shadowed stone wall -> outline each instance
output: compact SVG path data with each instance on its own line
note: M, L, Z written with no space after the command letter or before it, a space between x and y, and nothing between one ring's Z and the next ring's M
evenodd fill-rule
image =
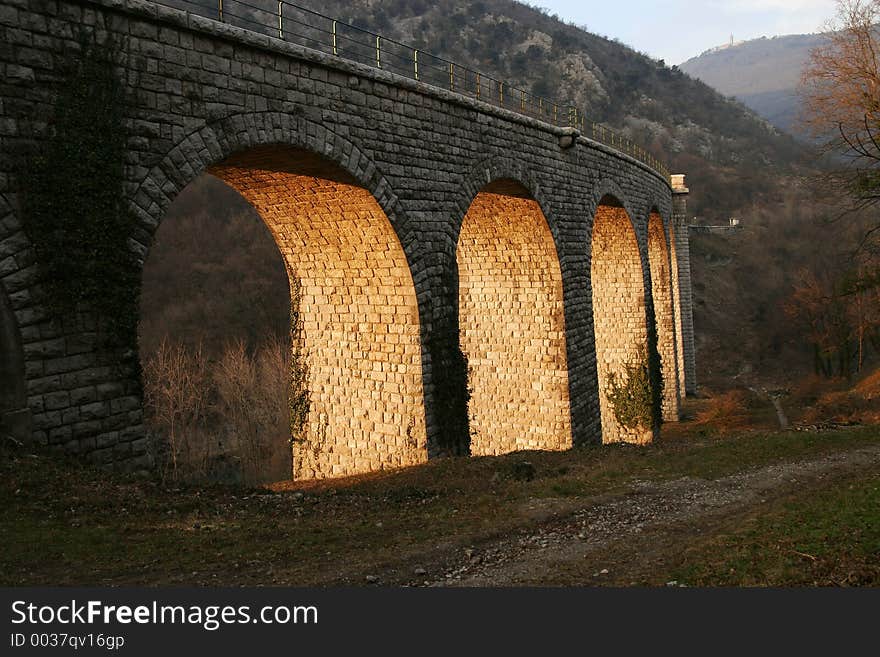
M679 278L679 263L677 255L678 245L677 233L680 227L670 225L669 230L669 242L670 248L673 295L674 323L677 338L676 343L677 377L679 394L684 396L686 387L685 372L684 343L682 336L682 308Z
M681 394L697 395L695 348L695 336L694 332L688 220L687 215L687 205L688 191L684 175L674 175L673 180L673 221L670 227L675 241L676 273L676 299L678 306L676 313L678 321L680 352Z

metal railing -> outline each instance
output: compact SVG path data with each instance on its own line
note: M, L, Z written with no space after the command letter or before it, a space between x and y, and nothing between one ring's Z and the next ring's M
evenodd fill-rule
M668 170L659 160L638 144L602 125L587 120L583 111L570 103L547 99L441 57L283 0L155 0L160 4L293 43L328 54L398 74L432 86L442 88L558 126L575 128L584 136L628 155L644 163L668 179Z

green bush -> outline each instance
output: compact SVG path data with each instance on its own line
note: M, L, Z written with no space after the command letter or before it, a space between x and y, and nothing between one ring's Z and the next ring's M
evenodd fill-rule
M660 392L655 390L655 386L662 386L662 382L656 373L652 376L650 364L646 347L642 347L636 359L626 364L622 376L613 372L609 373L606 394L618 423L626 429L649 429L659 424L660 417L657 401Z

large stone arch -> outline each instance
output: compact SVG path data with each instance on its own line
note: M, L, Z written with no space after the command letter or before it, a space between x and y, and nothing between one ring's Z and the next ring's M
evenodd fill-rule
M463 187L468 197L456 238L456 260L459 283L458 305L461 348L469 362L471 452L478 455L503 453L527 449L565 449L572 446L563 274L552 220L548 220L547 204L540 201L540 187L529 173L510 162L488 160L478 165Z
M670 254L664 220L654 205L647 214L648 252L650 270L652 306L657 349L663 381L662 416L664 421L678 421L680 410L680 398L678 382L678 371L676 339L675 314L673 303L672 272Z
M648 443L654 438L655 426L626 428L618 422L608 397L609 386L612 376L622 383L626 378L626 366L649 357L650 349L647 319L644 263L640 247L638 226L621 190L614 182L605 180L595 187L593 219L590 240L590 268L593 320L596 351L596 369L603 442L623 442Z
M557 253L561 253L561 237L552 206L544 191L542 182L532 169L525 166L521 161L511 158L499 156L487 156L480 159L461 179L457 186L460 190L455 203L458 211L453 226L453 244L457 246L464 219L473 201L484 188L496 181L505 180L514 181L528 192L529 196L536 201L547 222Z
M354 143L323 125L300 116L277 112L259 112L233 115L195 130L180 141L139 182L131 197L139 222L133 247L144 254L148 251L157 226L171 202L187 185L213 165L237 153L253 148L276 145L309 151L330 160L373 196L393 227L411 267L420 280L424 275L419 265L422 246L416 238L416 229L403 209L389 182L367 154Z
M615 180L608 178L601 178L593 187L591 191L589 209L589 216L594 222L597 209L602 205L603 201L610 198L618 206L625 210L627 218L639 244L641 244L640 236L643 234L637 218L642 216L637 212L629 197ZM592 238L592 221L591 221L589 232L585 237L588 244Z
M372 163L356 146L316 125L275 114L239 116L193 134L177 145L143 182L134 198L141 217L141 243L145 252L160 218L174 194L205 170L232 186L255 207L273 234L293 282L301 291L302 347L309 369L310 408L302 442L294 447L294 476L304 478L345 475L422 462L428 454L420 307L410 261L417 246L390 187Z

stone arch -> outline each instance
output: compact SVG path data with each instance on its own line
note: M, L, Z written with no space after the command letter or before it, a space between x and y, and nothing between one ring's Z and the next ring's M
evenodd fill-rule
M669 251L663 219L655 206L648 212L648 253L651 283L651 291L657 347L663 383L662 416L664 421L679 421L680 401L678 381L675 317L672 296L672 277Z
M642 233L637 218L641 215L636 212L629 200L629 196L625 194L623 190L614 180L607 178L602 178L593 188L592 193L591 216L595 219L596 213L599 207L603 205L603 202L610 200L614 207L618 207L623 209L633 231L638 243L640 242L639 237ZM589 241L592 236L592 231L587 237Z
M536 175L519 161L511 158L490 156L482 159L461 179L459 186L460 190L457 201L459 221L454 223L453 244L457 245L464 219L474 200L486 187L497 181L512 181L527 191L528 195L536 202L544 217L554 241L554 249L560 253L560 237L558 227L553 219L555 215L552 206L543 191L543 186Z
M477 455L498 454L527 449L568 449L572 443L562 271L553 234L541 204L520 179L491 177L500 170L498 166L485 168L487 181L479 188L471 181L466 190L474 193L463 218L457 240L456 258L459 281L459 319L461 347L469 366L471 453Z
M192 181L211 166L239 152L263 146L281 145L314 153L330 160L372 195L390 222L415 273L421 274L419 266L421 245L415 238L415 228L402 208L390 184L366 153L348 139L313 121L287 113L259 112L234 115L203 127L191 133L170 149L163 159L139 182L132 198L132 204L139 220L134 247L145 256L159 222L173 199Z
M612 183L605 183L598 188L601 195L596 202L591 238L591 280L593 319L596 351L596 363L603 442L630 442L643 444L652 441L655 427L624 427L618 421L608 399L608 387L612 375L619 380L626 378L626 365L647 357L649 352L644 273L635 224L630 213L618 196L613 195L606 190L618 188Z
M149 244L158 221L174 194L205 170L229 184L256 208L274 236L293 282L301 286L302 348L309 366L310 407L303 442L294 448L294 477L303 478L347 475L422 462L428 457L419 302L405 245L416 248L392 190L373 164L354 145L313 124L308 126L281 115L248 115L196 132L172 150L143 183L135 197L142 219L143 245Z

